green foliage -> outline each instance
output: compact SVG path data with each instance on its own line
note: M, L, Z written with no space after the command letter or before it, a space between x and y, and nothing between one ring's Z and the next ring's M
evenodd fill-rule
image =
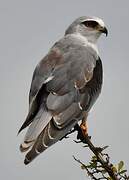
M88 164L85 164L83 163L79 160L74 157L74 158L77 162L81 164L81 168L82 170L86 170L89 177L91 177L91 179L99 180L100 179L114 180L109 174L107 170L105 169L104 165L101 164L98 159L95 155L91 157L91 159ZM105 163L111 167L112 173L114 173L117 179L120 180L129 180L129 176L126 175L127 169L126 171L124 167L124 163L125 162L121 161L116 165L111 164L109 160L110 159L108 154L103 154L101 153L104 159L105 159Z
M119 172L123 169L124 165L124 162L122 161L121 160L118 164L118 172Z

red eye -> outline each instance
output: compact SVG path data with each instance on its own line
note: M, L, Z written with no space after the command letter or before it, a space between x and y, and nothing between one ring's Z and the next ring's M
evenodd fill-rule
M94 28L98 26L99 25L98 22L97 22L93 20L88 20L81 23L83 24L87 27Z

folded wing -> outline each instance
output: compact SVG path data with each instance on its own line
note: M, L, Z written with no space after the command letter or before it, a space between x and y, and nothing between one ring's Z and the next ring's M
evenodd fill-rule
M29 125L24 141L21 145L21 151L26 151L30 149L26 156L25 161L25 165L32 161L35 157L46 149L53 144L62 138L67 132L71 130L78 121L82 119L83 115L82 111L86 111L86 107L90 105L90 95L88 92L87 84L92 80L96 66L96 57L85 47L78 48L74 47L68 54L68 50L63 50L57 46L54 46L48 54L37 66L33 76L30 93L29 100L29 111L28 115L19 132L25 128Z

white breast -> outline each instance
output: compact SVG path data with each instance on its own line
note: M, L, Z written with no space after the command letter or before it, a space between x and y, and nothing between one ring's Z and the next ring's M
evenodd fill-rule
M82 42L83 45L87 47L91 47L91 49L95 52L97 57L99 56L99 54L98 49L96 44L88 41L86 37L83 36L79 33L75 33L77 34L72 34L73 37L78 39L78 40Z

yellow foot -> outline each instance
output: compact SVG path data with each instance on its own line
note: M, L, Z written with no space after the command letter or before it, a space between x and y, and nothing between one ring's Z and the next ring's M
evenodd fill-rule
M82 124L81 122L80 127L82 131L84 137L88 135L88 128L87 121L83 121L82 119Z

